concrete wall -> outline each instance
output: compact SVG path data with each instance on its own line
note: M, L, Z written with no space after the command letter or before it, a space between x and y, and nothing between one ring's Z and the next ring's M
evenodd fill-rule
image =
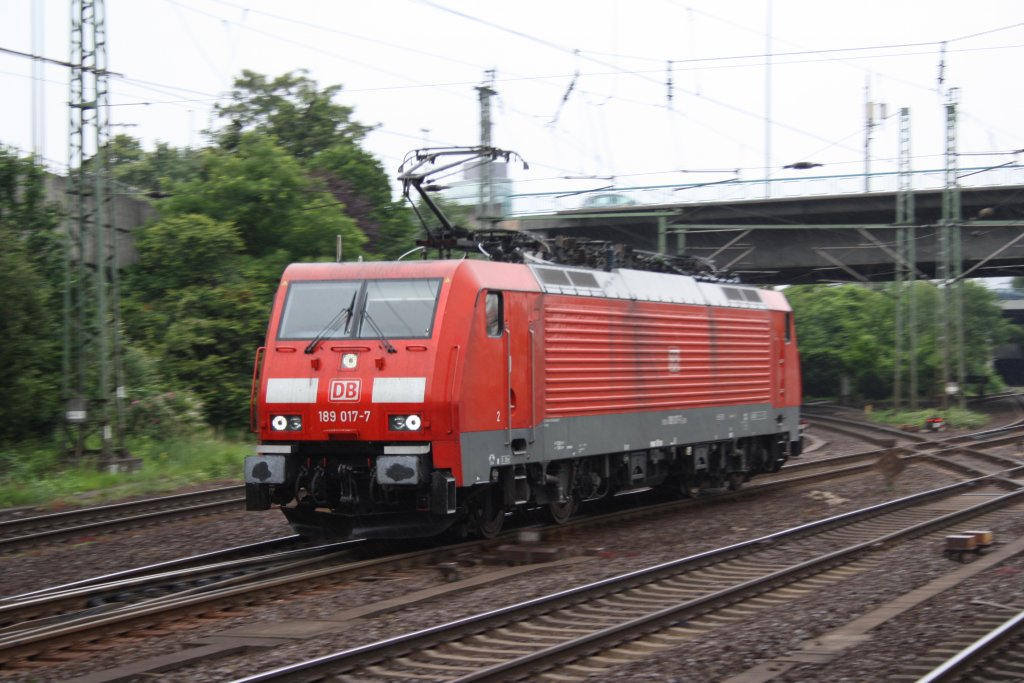
M157 215L154 206L148 201L116 190L111 202L113 217L113 224L118 236L117 250L119 267L123 268L137 262L138 258L134 243L133 233L139 227L155 219ZM47 174L45 181L45 191L49 201L59 203L67 212L68 206L66 191L68 181L65 177ZM84 259L89 263L94 263L94 245L86 244ZM62 230L67 228L62 225Z

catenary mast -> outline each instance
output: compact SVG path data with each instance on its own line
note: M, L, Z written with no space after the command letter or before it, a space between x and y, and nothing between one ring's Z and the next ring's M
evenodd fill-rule
M121 356L118 233L115 227L106 150L110 135L105 0L71 0L71 32L68 163L62 393L65 404L65 447L67 454L77 458L97 454L105 464L127 457L124 445L124 392Z

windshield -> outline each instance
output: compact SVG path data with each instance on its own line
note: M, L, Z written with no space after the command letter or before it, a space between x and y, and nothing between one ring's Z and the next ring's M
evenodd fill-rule
M433 319L440 286L440 279L419 279L415 280L327 281L290 282L277 339L286 340L313 339L414 338L427 338L431 335ZM345 311L354 300L355 306L344 325L332 325L340 311Z

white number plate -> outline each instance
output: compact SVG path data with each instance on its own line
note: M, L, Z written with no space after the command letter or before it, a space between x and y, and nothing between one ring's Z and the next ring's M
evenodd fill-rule
M371 411L367 410L323 410L318 412L319 418L322 423L365 423L370 421Z

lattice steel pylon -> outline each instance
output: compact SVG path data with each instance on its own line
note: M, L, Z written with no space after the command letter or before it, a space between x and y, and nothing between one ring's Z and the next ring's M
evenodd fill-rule
M479 177L477 212L477 220L480 227L493 227L503 218L495 208L496 201L494 171L494 160L486 159L481 162ZM488 81L484 84L476 87L480 103L480 144L482 148L488 148L492 146L492 121L490 99L498 93L494 88L495 70L488 70L484 73Z
M124 396L120 332L120 294L117 232L115 228L106 146L110 138L109 100L104 0L71 0L70 111L68 164L62 396L65 402L65 451L70 456L99 455L104 462L128 457L124 447Z
M943 407L949 407L950 396L956 396L960 407L965 407L965 361L963 307L962 225L960 188L958 183L957 122L958 89L950 88L945 101L946 126L945 179L942 201L942 217L939 227L939 258L937 275L942 289L940 301L940 329L943 346L942 353L942 385Z
M910 122L910 109L901 108L899 118L898 188L896 198L896 263L895 276L896 298L895 314L893 408L901 407L903 395L903 378L908 378L907 394L910 410L916 410L918 406L917 345L916 256L916 239L914 198L912 184Z

